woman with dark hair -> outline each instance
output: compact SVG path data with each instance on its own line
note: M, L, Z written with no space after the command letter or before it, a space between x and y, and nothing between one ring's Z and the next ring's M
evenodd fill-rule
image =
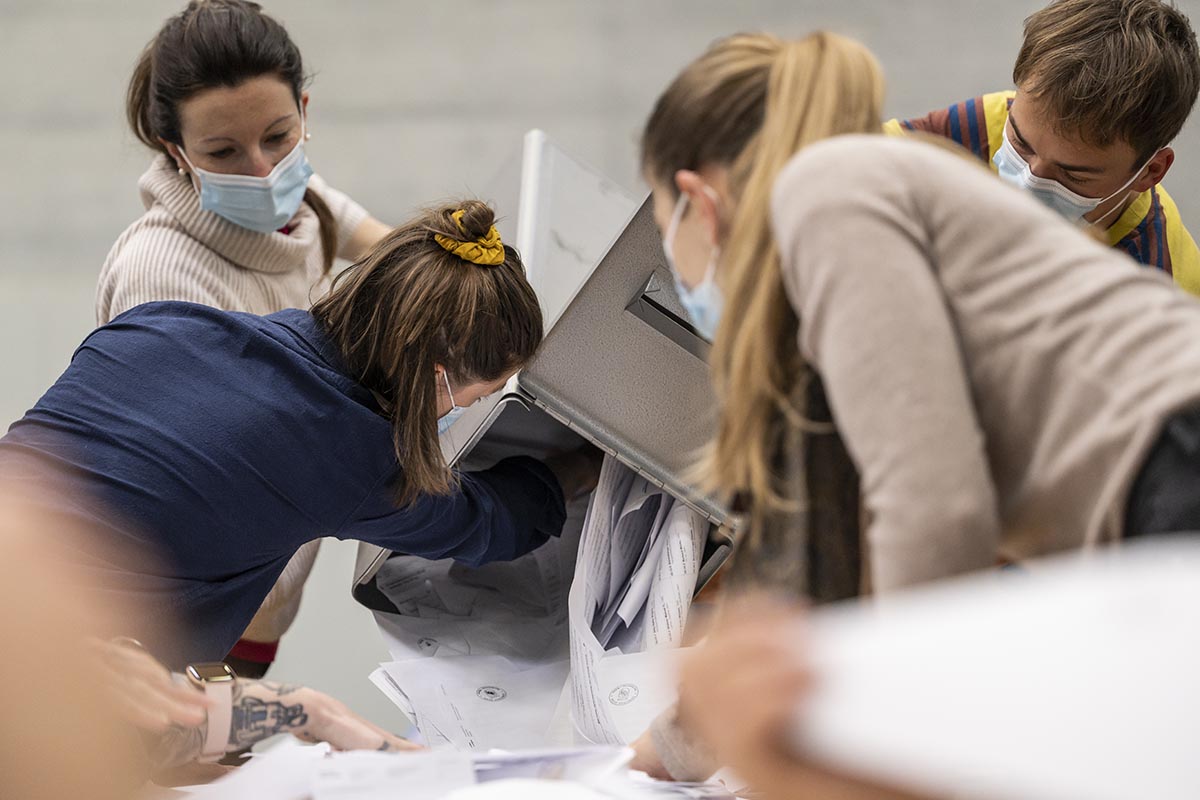
M102 268L97 294L97 323L102 325L141 303L165 300L197 302L227 310L266 314L289 308L305 308L326 292L334 257L356 260L389 230L358 205L314 176L306 158L308 92L301 54L282 25L247 0L192 0L184 11L168 19L141 54L128 88L127 117L136 138L158 154L138 183L146 212L119 237ZM296 615L303 584L312 567L319 542L314 540L296 555L233 655L244 674L261 675L272 660L277 643Z
M552 460L550 467L528 457L510 458L483 472L455 475L445 464L438 443L439 428L460 409L497 390L534 355L544 331L540 307L516 251L499 241L490 207L475 200L428 212L393 231L366 257L337 277L333 290L309 312L296 309L260 316L180 302L146 303L87 336L61 377L0 442L0 478L63 487L51 511L98 532L94 546L76 551L85 571L106 591L152 610L131 623L127 632L172 668L193 661L223 661L297 548L323 536L366 541L403 553L476 565L521 556L559 533L565 518L565 499L588 489L599 469L596 460L576 452Z

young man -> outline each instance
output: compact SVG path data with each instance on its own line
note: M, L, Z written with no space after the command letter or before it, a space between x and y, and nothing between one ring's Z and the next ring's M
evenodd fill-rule
M1058 0L1025 20L1025 38L1014 67L1013 80L1018 90L986 94L917 119L886 122L884 132L922 131L951 138L991 164L1004 180L1028 190L1069 219L1086 221L1106 233L1108 242L1141 263L1167 272L1188 292L1200 295L1200 252L1183 223L1176 205L1160 184L1175 159L1170 145L1185 123L1200 91L1200 50L1187 18L1169 3L1158 0Z

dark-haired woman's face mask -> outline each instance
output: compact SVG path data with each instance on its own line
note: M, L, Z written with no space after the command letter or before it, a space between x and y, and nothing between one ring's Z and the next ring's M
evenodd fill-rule
M439 367L439 396L444 390L445 396L439 398L439 406L438 435L442 434L469 408L485 398L500 392L514 375L515 371L494 382L476 382L452 388L446 371ZM448 411L441 411L448 406Z

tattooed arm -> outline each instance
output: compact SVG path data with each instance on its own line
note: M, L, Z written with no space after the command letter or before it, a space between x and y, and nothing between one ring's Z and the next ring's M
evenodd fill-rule
M306 742L327 742L336 750L368 749L382 751L414 750L420 747L378 727L349 710L345 705L328 695L307 687L282 684L264 680L239 680L234 686L232 716L227 752L246 750L266 739L281 733L289 733ZM174 727L161 737L154 750L153 761L164 769L197 759L207 734L207 721L194 728Z
M197 760L207 736L207 699L179 675L173 675L146 651L128 641L94 642L105 668L106 684L128 721L142 732L154 770L167 770ZM272 681L239 679L234 685L232 717L226 752L242 751L276 734L289 733L307 742L328 742L338 750L368 749L385 751L419 749L413 744L382 729L350 711L344 704L321 692L302 686L280 684Z
M392 734L360 717L334 698L311 688L261 681L239 681L235 694L229 749L233 751L247 748L266 738L281 733L289 733L307 742L327 742L336 750L371 749L381 751L421 749L416 745Z

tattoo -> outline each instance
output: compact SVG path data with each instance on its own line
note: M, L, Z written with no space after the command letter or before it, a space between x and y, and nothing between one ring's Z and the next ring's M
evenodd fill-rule
M249 747L258 742L282 732L290 732L307 724L308 716L302 703L289 705L277 700L265 701L255 697L246 697L233 707L233 719L230 738L230 744L238 748Z
M380 752L385 752L390 750L390 744L386 741L384 741L381 746L376 750Z
M246 694L246 688L253 688L257 694L265 694L269 698L281 698L298 690L301 686L265 681L239 681L234 684L232 699L232 721L227 752L248 749L260 741L282 732L293 732L309 723L309 716L302 703L289 704L281 700L267 699ZM199 758L207 736L208 724L207 720L196 728L185 728L174 726L161 735L144 734L154 770L169 769Z

